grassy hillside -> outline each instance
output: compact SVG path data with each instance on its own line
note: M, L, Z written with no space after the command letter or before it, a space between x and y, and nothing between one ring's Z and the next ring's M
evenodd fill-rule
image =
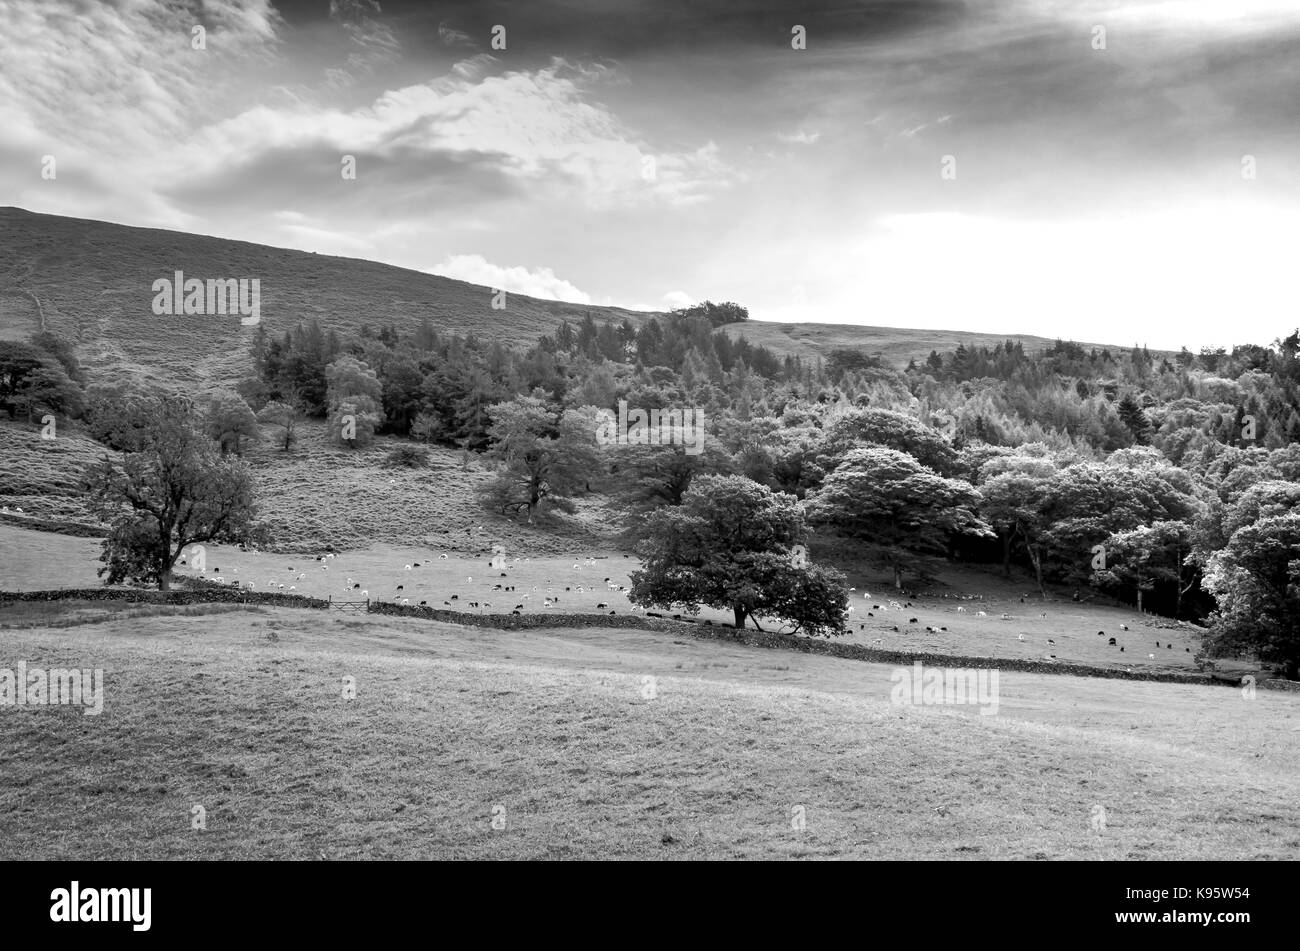
M933 330L840 324L749 321L742 324L727 325L724 330L734 337L743 337L752 343L764 346L778 354L824 360L833 350L841 348L859 349L871 354L879 354L887 363L902 368L913 358L920 364L933 350L943 353L954 349L959 345L992 347L1007 340L1019 341L1028 352L1050 347L1056 341L1044 337L1022 334ZM1130 348L1132 343L1120 345L1084 344L1088 347Z
M616 308L588 307L509 294L505 310L492 310L490 288L374 262L276 248L227 239L40 214L6 206L0 209L0 245L6 252L0 267L0 337L25 337L44 325L77 342L82 361L103 375L135 374L161 376L196 389L233 382L249 372L248 344L255 328L241 326L238 317L154 316L152 283L177 271L199 279L259 278L261 282L261 323L273 334L315 317L325 329L355 332L363 323L392 324L409 333L426 317L440 331L477 334L507 343L529 343L554 330L562 317L581 319L589 309L597 320L642 319L645 315Z
M0 207L0 246L7 252L0 266L0 338L24 338L43 325L77 342L80 359L102 380L128 375L161 377L199 392L233 383L249 373L248 345L254 329L241 326L237 317L154 316L152 282L181 269L188 278L260 278L263 326L277 333L314 317L325 328L354 333L363 324L392 324L409 333L426 317L439 331L474 333L509 344L529 345L564 319L581 320L589 311L596 320L646 320L650 314L611 307L588 307L509 294L505 310L492 310L490 288L375 262L277 248L220 238L33 213L13 207ZM864 349L898 365L964 344L994 344L1010 337L1035 350L1053 342L1046 338L1024 335L809 323L790 324L753 321L729 326L725 331L783 354L822 358L838 346Z
M1232 689L1116 682L1004 673L996 716L968 707L912 707L890 703L890 667L627 631L488 632L413 620L358 618L281 609L93 618L61 629L38 617L5 632L6 658L26 658L30 667L98 667L105 670L104 713L90 718L68 708L14 708L0 717L0 814L9 818L0 858L741 858L1281 859L1295 855L1299 840L1300 696L1263 691L1249 703ZM206 810L206 830L190 828L195 805ZM802 807L806 827L792 827L795 807ZM351 677L356 699L344 699L342 684ZM1100 807L1107 824L1092 828Z

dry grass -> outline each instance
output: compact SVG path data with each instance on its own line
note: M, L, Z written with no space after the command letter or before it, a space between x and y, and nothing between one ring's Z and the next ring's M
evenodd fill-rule
M35 707L0 711L0 812L6 828L0 858L446 858L630 857L645 858L1285 858L1300 847L1300 812L1294 794L1300 760L1300 699L1262 692L1251 702L1233 690L1011 674L1002 677L1000 715L894 706L888 700L890 668L819 657L784 655L642 632L600 631L507 634L395 619L312 618L277 609L259 617L150 618L65 630L7 633L2 663L105 668L106 698L102 716ZM206 808L206 832L190 829L194 805ZM1107 811L1104 831L1089 827L1097 805ZM356 700L342 698L344 677L356 678ZM791 828L793 808L805 809L806 829ZM499 808L507 827L491 827Z

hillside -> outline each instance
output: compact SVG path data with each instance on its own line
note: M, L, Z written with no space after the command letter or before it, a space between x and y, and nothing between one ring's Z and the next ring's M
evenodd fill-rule
M426 317L437 330L459 334L471 332L508 344L527 344L552 331L563 317L579 320L589 311L598 320L644 319L646 314L617 308L584 306L509 294L505 310L492 310L490 288L375 262L270 247L241 241L35 213L12 207L0 207L0 337L24 338L44 326L76 342L81 362L104 379L126 374L160 376L182 386L199 388L232 383L251 371L247 348L255 329L242 326L236 317L154 316L152 283L179 270L199 279L258 278L261 282L261 323L273 334L315 317L324 329L355 332L362 324L394 324L401 333L411 333Z
M1034 335L903 328L822 323L783 323L751 320L742 324L727 325L724 329L734 338L744 336L750 343L766 347L779 355L826 359L835 348L854 348L880 355L886 363L902 368L912 359L922 363L932 350L942 354L963 345L968 348L979 346L991 348L1007 340L1020 342L1029 353L1052 346L1056 340ZM1083 343L1086 348L1128 349L1131 345ZM1153 355L1160 356L1165 352L1152 350Z
M613 307L593 307L509 294L505 310L492 310L490 288L381 263L273 247L221 238L36 213L0 206L0 246L6 251L0 267L0 338L24 338L44 326L77 343L79 358L102 382L126 375L159 377L197 391L230 385L250 372L248 345L255 330L233 317L157 316L152 313L153 281L178 271L199 279L258 278L261 282L261 324L276 334L305 320L317 319L323 328L353 333L363 324L393 324L405 335L427 318L438 331L477 334L507 344L527 345L553 330L561 319L582 320L588 312L598 321L644 321L652 314ZM1017 340L1033 351L1052 344L1048 338L1026 335L828 324L751 321L726 327L726 333L769 348L778 354L818 358L839 347L862 348L899 366L937 351Z

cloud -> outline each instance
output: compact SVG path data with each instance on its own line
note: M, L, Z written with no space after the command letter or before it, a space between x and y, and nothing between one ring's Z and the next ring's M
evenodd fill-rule
M810 145L816 143L821 136L820 132L809 133L805 131L801 130L792 134L778 134L779 140L787 144L797 144Z
M438 275L537 298L583 304L592 304L590 296L567 281L556 276L550 268L542 267L531 270L522 266L504 267L493 264L479 254L449 256L428 272Z
M339 24L349 37L356 48L346 58L346 70L333 67L325 69L326 85L336 88L344 88L353 84L360 78L371 76L378 67L399 60L401 53L401 46L393 30L386 24L368 15L382 12L377 0L330 0L330 18Z
M448 46L468 46L472 47L476 45L472 38L466 33L455 29L448 26L444 23L440 23L438 29L438 36L443 45Z
M672 291L663 295L661 300L664 307L670 310L675 309L693 306L696 302L694 298L682 291Z
M598 208L659 203L680 206L701 202L741 178L721 158L719 146L710 141L692 151L655 151L606 107L589 99L592 88L615 75L608 67L575 65L556 59L544 68L484 76L496 60L481 54L456 64L450 75L386 92L367 106L348 111L295 102L283 107L261 105L199 131L184 148L185 181L259 163L268 155L306 150L369 155L426 166L439 157L456 157L469 166L488 166L528 187L535 198L559 197Z

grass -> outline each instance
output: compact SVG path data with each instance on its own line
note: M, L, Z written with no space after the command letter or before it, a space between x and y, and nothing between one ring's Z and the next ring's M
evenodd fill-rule
M0 603L0 630L38 627L63 628L102 623L107 620L132 620L148 617L194 617L238 611L246 612L259 610L238 605L217 603L188 605L151 604L70 599L56 602L30 601L17 601Z
M74 629L5 632L0 665L103 667L105 712L93 718L68 709L0 708L0 812L9 831L0 842L0 858L910 858L1266 859L1290 857L1300 845L1300 697L1261 691L1249 702L1236 690L1003 673L1000 714L891 705L888 667L803 655L781 655L639 631L488 632L403 619L324 617L275 608L259 614L113 620ZM206 808L206 831L190 829L195 804ZM1098 805L1107 813L1104 831L1089 826ZM343 678L355 678L356 699L343 699ZM791 828L794 807L803 807L807 828Z
M256 591L276 591L337 600L425 601L439 609L456 594L452 608L475 613L508 613L521 603L524 613L638 613L625 594L610 587L627 587L639 560L598 544L586 548L574 543L566 555L523 555L517 539L487 523L480 531L471 518L469 527L430 537L424 545L371 544L322 562L312 555L241 551L232 546L207 545L207 577L235 581ZM1019 602L1026 586L977 569L952 567L942 571L939 591L953 597L927 596L902 611L869 609L890 595L882 577L856 563L842 564L853 587L849 642L891 650L982 657L1040 659L1054 653L1058 662L1147 671L1195 672L1202 639L1201 629L1100 601L1078 604L1065 599ZM0 523L0 546L27 556L0 563L0 590L98 587L99 541L29 531ZM508 560L504 578L487 564L493 544L503 544ZM704 608L698 618L730 623L728 613ZM962 595L984 595L983 602L957 600ZM1243 661L1240 672L1254 672L1258 666ZM515 592L493 591L496 585L516 587ZM948 627L946 632L926 633L926 627ZM567 547L560 538L551 538L552 547ZM199 575L187 565L180 575ZM1119 641L1114 648L1106 644L1111 635Z

